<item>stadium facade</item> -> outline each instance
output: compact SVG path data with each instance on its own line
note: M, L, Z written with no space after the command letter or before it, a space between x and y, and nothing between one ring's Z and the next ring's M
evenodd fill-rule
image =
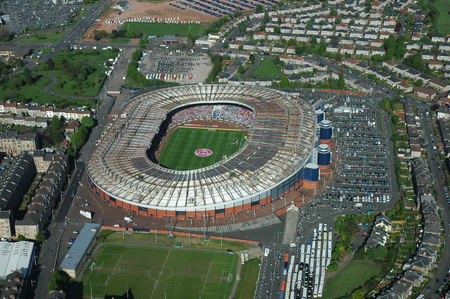
M151 217L165 218L172 217L176 219L210 217L223 217L261 208L303 186L305 165L310 161L314 146L317 119L315 111L308 103L291 95L270 89L257 87L222 85L206 85L202 84L176 87L158 90L133 98L110 127L93 153L87 164L88 179L90 185L100 197L114 206L134 213ZM173 111L199 104L220 105L237 105L250 108L254 115L248 138L243 147L230 157L208 167L186 171L178 171L166 168L148 158L148 151L153 147L159 131L168 126L166 118Z

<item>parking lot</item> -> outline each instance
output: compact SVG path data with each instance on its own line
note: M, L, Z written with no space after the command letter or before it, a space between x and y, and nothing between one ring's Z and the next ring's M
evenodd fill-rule
M389 161L390 153L387 135L381 131L381 116L366 103L352 100L345 105L334 105L328 108L329 114L328 118L333 122L333 134L336 139L336 156L332 159L338 159L339 170L332 183L327 187L323 193L316 197L315 201L304 210L304 218L310 220L319 219L340 211L358 214L384 209L391 201L391 184L390 175L392 166Z
M17 34L21 32L23 28L31 29L34 28L39 28L43 29L52 28L68 25L71 17L79 10L83 8L82 2L74 2L69 5L66 1L65 5L62 0L58 0L56 5L51 1L30 1L24 0L12 1L13 0L0 3L0 11L8 29L12 32Z
M138 65L138 71L148 79L157 79L167 81L173 81L181 84L196 83L204 82L212 68L211 62L207 54L203 53L193 53L189 51L166 51L157 49L144 51L140 62Z

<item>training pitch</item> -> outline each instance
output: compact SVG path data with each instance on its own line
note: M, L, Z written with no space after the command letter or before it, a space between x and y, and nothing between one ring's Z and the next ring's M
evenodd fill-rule
M130 298L138 299L143 298L147 299L168 298L195 298L228 299L235 279L237 260L237 255L233 254L190 250L172 249L174 250L116 245L103 245L101 251L89 266L83 278L84 286L84 297L90 297L92 288L92 296L98 298L104 298L106 294L110 296L116 295L121 296L125 295L128 288Z
M185 128L181 127L176 129L169 137L169 139L163 149L159 158L159 163L168 168L181 171L197 169L215 164L215 163L230 156L240 149L245 142L246 136L244 132L237 130L214 129L196 128Z

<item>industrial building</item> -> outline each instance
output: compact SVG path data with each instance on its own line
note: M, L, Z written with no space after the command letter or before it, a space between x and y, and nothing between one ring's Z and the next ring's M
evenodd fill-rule
M87 254L93 247L95 243L96 237L100 229L101 225L94 223L86 223L81 230L78 236L69 251L60 265L60 268L73 278L75 278L85 269L84 266L87 259Z
M24 241L16 242L0 241L0 280L6 280L7 275L19 269L23 274L26 278L30 274L33 263L34 257L34 245L32 242Z

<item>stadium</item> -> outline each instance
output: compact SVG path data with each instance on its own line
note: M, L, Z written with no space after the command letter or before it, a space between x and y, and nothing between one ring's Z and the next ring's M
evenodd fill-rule
M265 88L244 86L199 84L156 90L131 99L118 117L111 125L87 163L88 183L102 199L121 209L150 217L183 219L187 218L224 217L263 207L297 189L303 185L304 168L311 158L315 144L316 114L309 104L289 94Z

